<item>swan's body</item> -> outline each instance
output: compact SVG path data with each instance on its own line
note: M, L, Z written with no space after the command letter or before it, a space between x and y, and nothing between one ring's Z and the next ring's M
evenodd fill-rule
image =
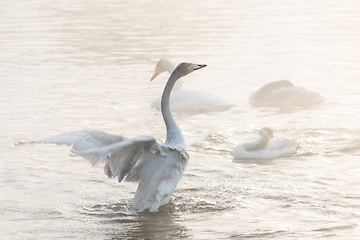
M297 149L299 148L299 144L296 142L288 139L282 138L273 138L273 133L272 129L268 128L262 128L259 132L260 137L249 143L244 143L237 145L232 155L236 158L273 158L284 157L296 153Z
M235 106L235 104L217 96L201 90L188 89L182 88L183 85L181 80L178 80L174 87L173 91L170 98L170 104L171 110L176 111L204 112L219 111L225 111ZM167 71L170 75L176 66L173 63L167 59L164 58L159 60L157 64L153 75L151 80L153 80L161 73ZM151 102L151 107L158 109L160 109L161 105L161 99L160 97Z
M301 106L306 106L323 103L326 99L319 94L307 90L301 87L295 86L288 80L282 80L280 81L272 82L265 85L255 92L250 95L249 100L249 104L255 107L264 106L280 107Z
M175 83L178 79L196 70L206 66L189 63L180 63L172 73L167 83L163 92L161 104L161 109L167 131L166 140L165 144L156 142L155 138L151 136L143 136L131 139L126 137L112 134L97 130L91 130L67 133L45 139L38 141L44 143L65 144L72 147L73 154L81 156L90 161L93 166L104 162L104 173L110 177L117 177L119 181L139 182L137 190L131 204L132 209L138 211L142 211L146 209L150 211L157 211L159 207L168 202L184 171L187 165L189 157L189 153L181 131L177 125L170 111L169 100L170 94Z

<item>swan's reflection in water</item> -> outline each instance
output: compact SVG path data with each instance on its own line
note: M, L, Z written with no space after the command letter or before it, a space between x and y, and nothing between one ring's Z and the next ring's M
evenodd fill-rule
M191 237L187 233L187 229L179 223L180 216L174 212L171 208L174 208L174 206L170 206L173 204L169 204L171 205L164 208L160 209L160 211L156 213L143 212L139 214L139 226L135 227L125 235L130 236L137 238L148 238L146 239L152 238L157 239L182 238L186 238Z
M170 239L189 238L190 236L187 232L186 227L181 224L181 219L180 215L176 213L175 205L171 200L167 205L160 207L158 212L152 213L148 211L140 212L134 212L128 210L129 203L120 203L105 205L97 205L85 210L85 215L95 215L100 218L100 223L102 223L106 237L105 239Z

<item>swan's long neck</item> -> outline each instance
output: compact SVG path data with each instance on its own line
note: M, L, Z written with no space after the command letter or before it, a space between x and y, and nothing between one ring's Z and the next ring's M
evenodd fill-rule
M260 138L255 139L253 142L247 144L245 148L246 151L255 151L264 148L268 143L270 139L270 136L269 138L268 134L265 133L260 135Z
M166 127L167 131L166 140L165 144L172 146L179 145L185 145L185 142L182 133L180 129L177 125L172 115L170 108L170 94L175 84L178 80L179 78L176 73L177 72L172 72L172 73L165 87L162 95L161 104L161 110Z
M174 70L176 67L172 62L168 61L167 61L166 65L164 65L165 68L167 72L171 75ZM182 81L181 79L178 79L175 83L173 87L172 91L176 91L182 89L183 86Z

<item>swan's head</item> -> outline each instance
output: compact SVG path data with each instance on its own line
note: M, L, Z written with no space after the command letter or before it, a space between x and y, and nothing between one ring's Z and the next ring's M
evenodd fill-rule
M165 58L162 58L157 62L156 67L154 71L153 75L150 80L151 81L155 79L158 75L166 71L168 71L170 75L171 74L175 67L173 63L169 60Z
M208 66L205 64L198 64L183 62L178 65L173 72L173 74L177 74L178 76L178 78L185 76L190 73L194 71L202 68Z
M293 83L292 83L288 80L282 80L277 82L278 84L277 88L290 88L294 87Z
M261 128L259 132L259 134L261 137L264 133L265 134L270 138L273 138L274 137L273 134L273 130L271 128L263 127L265 128Z

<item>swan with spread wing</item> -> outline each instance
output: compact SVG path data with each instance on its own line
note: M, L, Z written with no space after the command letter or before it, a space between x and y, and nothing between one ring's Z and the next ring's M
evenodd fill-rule
M189 159L189 153L181 131L174 119L171 112L169 98L174 85L178 79L194 71L207 66L205 65L190 63L181 63L173 71L163 91L161 102L161 110L167 131L166 140L164 144L157 142L153 136L142 136L135 138L128 138L123 136L111 134L103 131L95 130L80 131L67 133L56 136L43 139L39 141L41 143L64 144L72 147L72 152L77 155L89 160L92 165L104 164L104 171L107 176L112 177L117 177L119 182L123 181L139 183L134 197L131 204L131 208L136 211L141 211L148 209L152 212L157 211L160 206L164 205L168 202L186 167Z

